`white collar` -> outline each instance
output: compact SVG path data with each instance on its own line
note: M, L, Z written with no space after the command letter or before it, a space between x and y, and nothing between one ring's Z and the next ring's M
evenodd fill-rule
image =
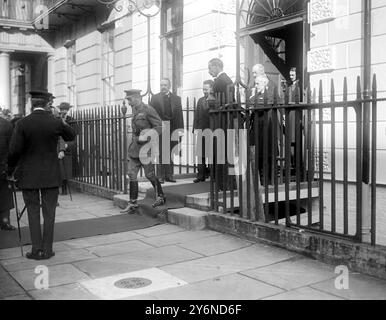
M45 109L43 108L37 107L39 108L34 108L33 112L34 111L45 111Z
M220 75L225 74L224 70L223 72L222 70L217 76L216 78L218 78Z

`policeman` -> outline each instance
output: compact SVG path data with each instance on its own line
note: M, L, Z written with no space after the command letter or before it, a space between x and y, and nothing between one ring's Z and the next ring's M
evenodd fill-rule
M75 131L62 120L56 118L47 111L52 99L52 95L45 91L31 91L32 114L18 121L11 140L8 161L9 165L8 172L9 176L13 175L16 167L18 167L17 183L23 194L23 198L27 208L32 247L32 251L26 254L26 258L36 260L49 259L54 256L53 247L55 216L56 207L59 193L60 177L59 163L57 153L58 138L62 137L66 142L74 139L76 135ZM40 221L40 206L42 210L44 222L42 235Z
M127 207L127 208L121 212L131 214L135 212L138 207L138 175L139 171L143 166L146 178L150 181L154 188L157 196L157 201L153 204L153 208L164 205L166 200L160 183L155 173L155 165L152 163L145 163L144 159L141 159L141 150L144 146L148 145L151 141L150 137L146 137L145 133L152 129L153 129L159 134L162 128L162 121L158 114L153 107L146 105L142 102L141 90L132 89L126 91L126 98L131 106L133 111L132 126L132 141L129 147L128 153L129 155L129 168L128 168L130 183L130 202ZM152 145L156 147L158 143Z

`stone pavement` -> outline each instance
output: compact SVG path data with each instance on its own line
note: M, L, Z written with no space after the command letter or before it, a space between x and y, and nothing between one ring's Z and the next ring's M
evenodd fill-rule
M69 299L73 300L94 299L126 299L157 300L180 299L185 300L212 299L216 300L301 299L329 300L344 299L386 299L386 281L381 280L358 274L349 274L349 290L339 290L335 288L336 275L333 267L284 250L260 243L255 243L212 231L189 231L173 225L166 224L146 229L55 243L56 256L47 262L31 261L21 257L18 248L0 250L0 299ZM44 264L49 268L49 290L37 290L34 285L36 277L35 268ZM114 284L120 279L133 278L147 279L144 288L118 289Z

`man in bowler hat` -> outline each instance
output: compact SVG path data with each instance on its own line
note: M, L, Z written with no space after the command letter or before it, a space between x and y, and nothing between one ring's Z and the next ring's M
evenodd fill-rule
M45 91L30 91L32 114L18 121L11 140L8 161L9 165L8 174L12 176L17 165L18 167L16 179L18 187L22 190L23 197L27 208L32 247L32 251L26 254L27 259L41 260L48 259L54 256L53 247L55 215L59 192L60 180L60 171L57 150L58 140L60 136L66 141L74 140L76 135L74 130L62 119L55 118L52 114L47 112L52 95ZM41 207L44 220L43 235L41 231L40 220L40 207Z

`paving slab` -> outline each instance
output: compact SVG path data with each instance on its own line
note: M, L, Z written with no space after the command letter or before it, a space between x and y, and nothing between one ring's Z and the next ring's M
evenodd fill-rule
M61 242L67 246L73 249L79 249L93 247L102 245L106 245L115 243L139 239L143 238L143 236L133 231L126 232L106 235L96 236L84 238L65 241Z
M316 301L323 300L342 300L342 299L333 295L319 291L309 287L302 287L304 288L299 288L294 290L283 293L266 298L263 300L318 300Z
M157 268L150 268L152 269L142 270L126 274L116 275L109 277L81 282L82 286L95 295L105 300L114 300L121 299L133 296L146 294L162 290L186 285L187 283ZM125 281L120 287L117 283L121 281Z
M7 271L11 272L16 271L33 269L39 265L43 265L50 266L64 264L83 260L92 259L97 257L85 249L78 249L80 250L65 251L56 253L54 257L48 260L42 260L38 261L34 260L29 260L25 257L21 257L13 259L5 260L1 260L0 262L4 267Z
M259 244L238 250L217 255L171 265L162 267L163 270L172 274L190 283L197 282L225 275L269 265L277 263L296 257L297 255L288 251L275 248Z
M169 224L161 224L163 225L159 225L144 229L134 231L137 233L143 236L148 237L153 237L175 233L179 232L186 231L184 228L177 226Z
M99 246L87 248L87 250L96 255L100 257L114 256L117 255L131 252L136 251L153 248L154 247L138 240L133 240L131 241L121 242L107 245L103 246Z
M334 269L330 266L317 261L305 258L302 258L298 260L292 260L265 267L255 269L241 272L241 274L248 276L257 280L263 281L286 290L290 290L327 280L335 279L337 275L334 273Z
M140 240L156 247L160 247L174 244L178 244L190 241L198 241L199 239L206 238L208 239L213 236L220 235L220 233L213 231L206 230L202 231L185 231L169 234L148 238Z
M233 274L185 286L153 293L151 295L161 300L255 300L284 292L285 291L278 288L250 278L237 274Z
M335 281L326 281L310 286L313 288L321 291L348 299L353 300L386 300L386 281L379 279L367 276L360 274L350 274L348 283L349 287L348 289L342 289L340 290L335 287Z
M25 292L24 291L18 283L6 272L0 267L1 272L0 273L0 299L7 298L5 297L10 297L24 294Z
M16 248L1 249L0 252L0 260L12 259L17 258L22 258L21 254L20 247L14 247ZM65 251L69 251L72 249L64 243L57 242L53 244L53 250L57 253ZM25 245L24 247L23 245L23 250L24 254L31 250L32 246L30 245Z
M177 244L181 247L188 249L206 256L216 255L221 253L228 252L236 250L253 245L253 243L236 237L225 235L220 235L207 238L199 239L195 241L190 241Z
M158 267L183 261L201 258L202 256L198 254L176 246L167 246L169 247L155 248L132 252L128 254L110 257L101 258L78 262L74 263L75 266L93 278L97 278L144 269L155 267Z
M77 269L72 265L68 264L61 264L63 265L50 266L48 270L49 270L49 288L66 284L75 283L85 280L88 280L89 278L86 274L82 272ZM34 268L30 270L26 270L11 272L12 277L23 287L26 291L35 290L35 280L38 274L36 274Z
M34 290L28 292L34 299L39 300L98 300L100 299L88 291L83 287L77 283L75 284L64 285L60 286L51 288L47 290Z

